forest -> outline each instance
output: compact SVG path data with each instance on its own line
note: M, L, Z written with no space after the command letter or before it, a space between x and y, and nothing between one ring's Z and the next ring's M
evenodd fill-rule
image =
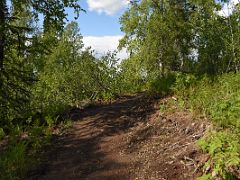
M129 57L121 61L117 58L116 53L110 51L96 58L94 48L84 48L83 38L78 23L74 21L68 23L65 8L73 8L76 18L86 11L81 5L81 1L71 0L46 1L42 0L0 0L0 179L25 179L31 166L45 146L51 146L53 134L56 127L63 129L70 129L73 123L68 113L74 109L84 109L86 103L91 109L95 102L101 106L117 101L121 96L143 93L146 99L159 98L160 102L158 109L167 113L174 111L190 112L194 118L204 119L210 125L202 137L195 142L203 154L207 154L208 158L201 167L195 168L201 172L196 179L240 179L240 42L240 1L231 6L230 0L181 0L177 1L169 0L136 0L130 1L128 7L119 20L124 37L119 41L119 50L126 48L129 53ZM226 15L219 13L226 6L230 13ZM41 15L44 19L41 25Z

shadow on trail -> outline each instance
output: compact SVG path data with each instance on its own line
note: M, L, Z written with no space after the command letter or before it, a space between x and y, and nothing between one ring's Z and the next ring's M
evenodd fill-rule
M119 156L119 148L116 141L121 141L120 136L139 123L147 121L149 115L153 114L157 109L154 107L156 100L146 97L142 94L132 97L126 97L110 104L92 107L84 110L74 110L74 120L78 119L79 121L75 123L66 135L55 137L53 141L53 147L44 154L43 163L38 169L31 172L28 179L59 179L57 180L66 179L129 179L130 175L129 168L130 164L129 159L124 158ZM112 142L111 137L115 137Z
M148 116L152 114L156 111L158 107L154 107L154 103L157 99L149 98L141 94L134 97L129 97L120 101L113 102L112 104L105 105L93 107L81 113L79 113L77 119L92 118L92 121L85 123L85 127L88 126L96 127L104 129L104 133L101 135L114 135L118 133L126 132L130 128L141 122L145 122Z

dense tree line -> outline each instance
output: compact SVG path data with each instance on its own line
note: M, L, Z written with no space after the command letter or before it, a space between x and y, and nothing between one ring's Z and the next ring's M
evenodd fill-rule
M164 0L143 0L141 1L132 1L130 8L124 13L120 20L122 26L122 30L125 34L120 43L120 48L126 47L131 55L130 61L137 61L136 63L141 65L139 71L144 71L149 77L158 75L161 76L171 71L188 72L202 74L206 73L213 75L220 74L231 71L238 72L240 67L240 62L239 55L240 51L239 46L240 28L239 19L240 5L239 3L233 7L232 12L229 16L220 15L219 10L220 12L225 4L231 1L222 1L208 0L204 1L198 0L182 0L178 1Z
M30 102L31 92L31 87L37 80L38 65L42 55L46 53L46 45L39 40L38 35L38 30L39 14L43 14L44 16L43 28L44 32L43 36L45 36L47 31L54 33L56 39L57 35L61 32L64 25L64 20L66 16L64 9L66 7L73 7L78 13L81 9L80 6L74 1L40 1L36 0L30 1L22 1L14 0L10 1L2 0L0 3L0 110L1 126L4 128L9 127L10 123L13 119L19 119L26 118L25 116L31 112Z

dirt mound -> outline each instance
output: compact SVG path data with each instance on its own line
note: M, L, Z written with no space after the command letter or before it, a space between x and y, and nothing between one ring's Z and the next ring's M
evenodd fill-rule
M176 112L169 114L162 114L159 110L159 104L160 100L148 97L143 94L139 94L135 96L124 97L110 104L103 104L91 107L84 110L78 110L74 112L74 118L79 119L68 132L64 135L54 138L52 147L44 153L41 166L29 173L29 179L132 179L194 179L197 174L199 165L205 158L195 146L195 141L202 136L206 128L205 123L198 121L193 121L191 115L185 112Z

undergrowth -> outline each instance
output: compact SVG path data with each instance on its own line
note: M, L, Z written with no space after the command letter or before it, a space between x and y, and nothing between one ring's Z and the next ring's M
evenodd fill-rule
M211 158L205 165L204 170L205 168L205 174L201 179L221 178L222 179L236 179L232 173L231 171L235 168L239 167L240 163L240 158L239 154L240 150L240 138L239 134L232 133L231 131L220 131L218 132L214 132L210 133L207 137L201 139L198 143L200 146L205 152L210 154ZM211 169L211 172L206 171L206 169ZM209 177L211 178L206 178Z
M2 146L0 150L0 180L11 180L24 179L27 175L28 171L33 167L38 165L37 154L42 150L44 146L50 144L50 140L53 133L53 131L56 127L56 120L49 117L45 117L47 125L39 125L39 123L35 123L31 126L17 126L12 128L8 135L1 138L7 141L6 145ZM65 129L69 128L72 124L70 120L59 123L57 128L59 129L58 134L61 134Z
M21 142L19 143L13 144L9 146L7 150L4 152L0 158L0 176L2 180L12 180L17 179L21 177L23 177L26 172L27 164L29 164L28 160L30 160L26 157L27 151L27 145L25 142Z
M8 135L8 137L6 137L7 143L4 148L1 153L0 160L0 179L6 180L11 179L9 180L21 179L25 176L30 166L31 167L34 163L34 155L41 150L41 147L48 142L49 138L48 128L46 127L33 126L30 128L28 130L18 126L19 127L14 127Z
M201 77L196 77L193 75L177 74L175 84L172 88L173 92L177 95L178 101L180 106L191 111L196 115L200 115L212 120L215 128L215 132L210 132L206 137L202 138L199 142L200 147L211 156L210 160L206 164L211 171L204 171L204 175L199 179L212 179L216 178L225 179L236 179L235 173L239 173L240 163L240 74L227 74L214 78L205 76Z

